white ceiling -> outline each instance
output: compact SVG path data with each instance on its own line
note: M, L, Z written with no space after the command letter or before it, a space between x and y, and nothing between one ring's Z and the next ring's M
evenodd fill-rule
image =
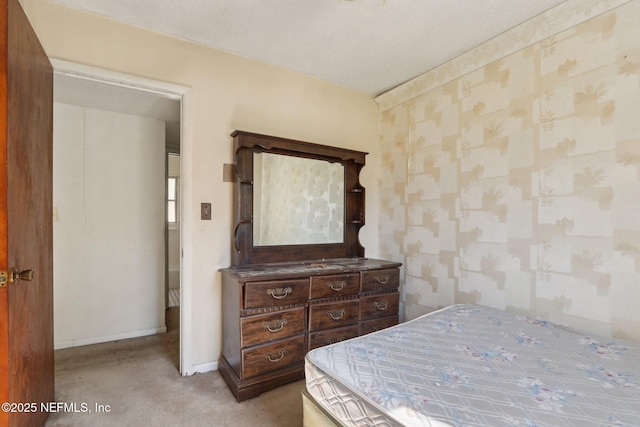
M122 22L149 29L300 72L373 95L378 95L445 62L566 0L178 0L52 0L62 5L100 14Z

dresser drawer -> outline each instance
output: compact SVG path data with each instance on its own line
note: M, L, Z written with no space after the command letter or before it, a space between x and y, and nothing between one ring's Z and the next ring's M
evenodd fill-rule
M309 331L314 331L348 325L358 321L359 313L359 301L357 300L345 300L329 303L315 304L309 305Z
M370 320L386 316L397 315L399 310L399 295L398 291L393 293L371 295L373 296L360 297L360 321Z
M262 374L276 370L304 360L305 352L305 335L301 335L294 337L248 349L242 350L242 377L246 378Z
M358 336L359 332L359 325L353 325L349 326L315 332L309 334L308 351L323 346L339 342Z
M362 271L362 287L361 291L364 292L385 289L394 289L399 287L399 268L394 268L392 269Z
M360 278L359 273L355 273L351 274L322 276L311 277L311 299L318 299L336 297L357 294L360 290Z
M307 302L309 295L309 278L302 279L283 280L275 281L251 282L245 284L244 295L244 308L254 308L272 306L279 306L299 304L303 304Z
M360 327L360 335L364 335L373 332L384 329L391 326L398 324L398 317L397 315L391 316L363 322L361 322Z
M284 338L305 332L305 311L304 307L298 308L260 315L252 316L241 318L241 346L244 347L267 342Z

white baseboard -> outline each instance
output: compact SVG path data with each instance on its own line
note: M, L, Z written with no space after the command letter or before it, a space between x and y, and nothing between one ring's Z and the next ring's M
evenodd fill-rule
M190 372L183 375L192 375L198 373L204 373L218 370L218 361L215 361L211 362L195 365L192 366L191 372Z
M166 325L158 328L153 328L110 335L97 337L91 337L67 340L59 341L54 343L54 350L95 344L120 340L164 333L167 331Z

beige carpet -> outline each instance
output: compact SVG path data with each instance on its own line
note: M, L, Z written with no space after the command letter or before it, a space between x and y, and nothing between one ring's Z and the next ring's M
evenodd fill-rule
M61 350L56 351L56 401L67 403L70 410L74 403L78 411L82 411L85 407L92 412L64 412L51 414L46 426L180 426L261 427L282 426L291 427L302 426L302 406L300 394L304 386L304 380L286 385L241 403L237 403L218 371L184 377L178 374L178 329L176 321L179 308L171 308L169 312L169 330L166 334ZM109 412L96 412L96 405L102 405Z

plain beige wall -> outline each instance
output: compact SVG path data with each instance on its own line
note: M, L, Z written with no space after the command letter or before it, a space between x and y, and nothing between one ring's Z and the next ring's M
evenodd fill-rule
M360 232L361 243L367 248L366 256L377 257L378 201L378 140L377 107L371 96L334 85L301 74L110 20L97 15L68 9L45 0L23 0L22 4L46 52L50 57L180 85L192 88L194 140L190 178L193 183L193 240L192 343L191 354L193 366L216 362L221 352L220 289L219 268L228 266L230 259L231 211L231 184L222 182L223 163L233 163L232 144L229 135L235 128L370 152L360 180L367 191L367 224ZM212 221L200 221L198 217L200 202L212 202Z

